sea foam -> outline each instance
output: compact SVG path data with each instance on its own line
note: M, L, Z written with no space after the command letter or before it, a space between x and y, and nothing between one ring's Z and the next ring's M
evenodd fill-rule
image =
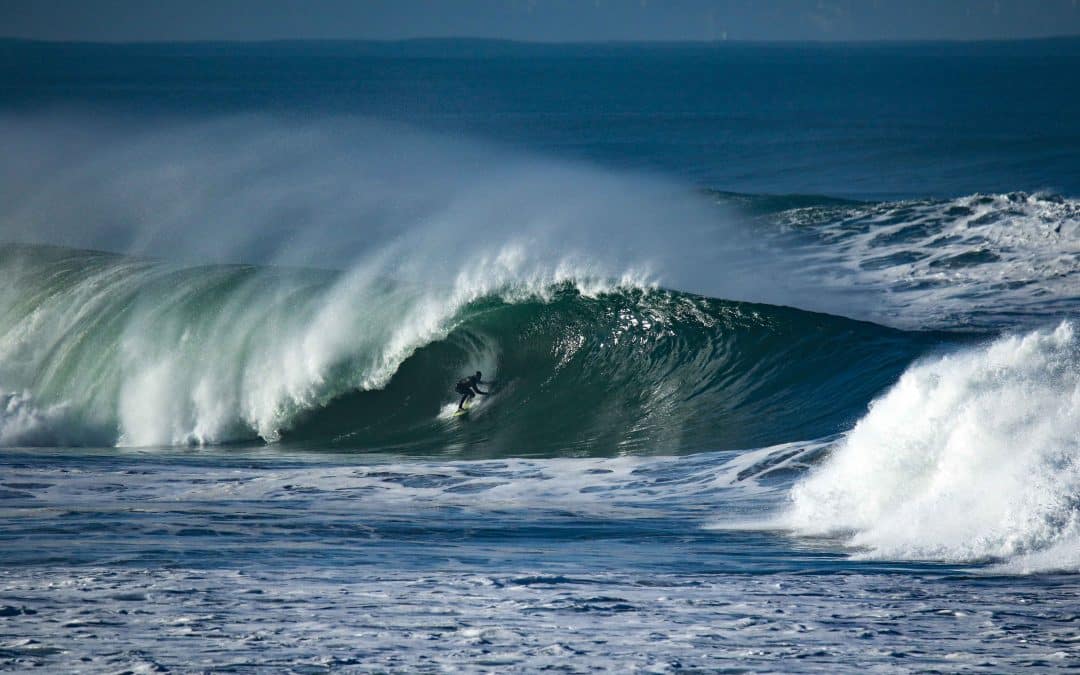
M975 194L942 200L931 199L819 205L786 210L776 218L781 231L803 238L789 255L804 256L803 265L815 288L859 288L872 303L857 303L842 312L895 326L953 330L965 326L1032 326L1031 318L1052 322L1077 300L1077 258L1080 254L1080 201L1049 194L1016 192L1004 194Z
M957 561L1002 561L1023 570L1080 569L1080 391L1080 352L1073 324L1065 322L1053 330L1003 337L988 345L938 357L912 366L892 389L880 398L821 467L792 487L790 508L782 517L787 526L804 535L841 534L865 557Z

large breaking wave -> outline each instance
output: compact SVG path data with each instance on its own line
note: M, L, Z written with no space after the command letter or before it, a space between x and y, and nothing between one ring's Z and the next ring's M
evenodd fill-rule
M467 446L507 455L536 453L685 452L695 449L754 446L836 433L928 343L924 337L859 322L786 308L724 301L664 290L629 279L605 283L557 268L547 275L516 275L514 251L486 263L482 281L466 275L445 285L423 286L364 274L232 265L188 267L112 254L37 246L9 246L0 258L8 283L0 308L0 372L9 405L0 423L0 441L6 444L98 443L143 446L256 440L313 442L351 448L440 449ZM493 404L479 408L466 426L439 414L452 401L454 380L478 368L497 381Z
M488 445L507 455L549 447L565 453L640 449L657 452L793 438L797 430L832 430L918 351L916 338L895 338L900 347L870 359L874 346L900 335L874 327L764 306L756 308L659 290L658 284L703 295L824 310L852 305L852 290L830 295L800 281L799 270L729 212L690 188L659 178L543 158L373 120L340 117L305 123L254 115L194 120L136 118L121 126L75 112L49 117L0 116L0 129L11 150L0 158L3 239L34 246L7 246L0 261L6 282L0 298L0 384L7 404L0 439L4 443L159 445L292 440L369 447ZM500 374L499 402L464 430L438 418L454 379L477 367ZM846 353L865 355L865 373L841 367ZM854 384L829 388L845 376Z

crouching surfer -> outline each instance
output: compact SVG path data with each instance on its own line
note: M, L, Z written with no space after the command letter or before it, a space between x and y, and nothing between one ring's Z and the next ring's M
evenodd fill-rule
M487 395L491 392L481 391L478 385L485 384L489 384L482 381L482 373L478 370L475 375L464 378L458 381L455 388L456 392L462 395L461 401L459 402L458 411L463 410L466 403L472 400L476 394Z

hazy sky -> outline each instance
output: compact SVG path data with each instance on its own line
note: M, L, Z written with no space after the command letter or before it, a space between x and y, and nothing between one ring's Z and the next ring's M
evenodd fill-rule
M0 36L60 40L134 41L151 40L382 39L459 36L546 41L633 40L699 40L718 39L761 40L969 39L1033 37L1080 34L1080 0L452 0L0 0Z

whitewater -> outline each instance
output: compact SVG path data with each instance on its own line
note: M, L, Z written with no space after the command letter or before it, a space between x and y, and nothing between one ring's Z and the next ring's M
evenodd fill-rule
M134 46L2 44L10 62L0 70L15 101L0 104L0 631L0 669L62 672L279 670L287 672L735 671L1067 671L1080 659L1075 596L1080 559L1080 211L1073 94L1043 85L1077 65L1076 40L1024 44L695 48L569 45L478 57L451 45L318 45L158 46L138 55L156 69L150 81L130 60ZM910 99L969 101L999 72L1028 96L1030 129L1000 100L981 116L966 108L912 112ZM481 369L493 393L466 418L453 417L455 381ZM938 51L963 78L896 90L895 77L930 73ZM793 78L830 92L834 66L865 87L827 97L791 89ZM247 68L254 57L280 59L307 78ZM373 78L356 91L336 66L344 57ZM437 100L410 98L419 81L446 88ZM708 84L731 66L735 99ZM874 137L874 121L923 117ZM880 79L834 57L849 49ZM633 63L644 85L611 76ZM817 143L816 168L794 171ZM606 90L576 90L605 73ZM701 85L671 92L670 77ZM566 113L566 99L596 104ZM642 105L651 125L625 113Z

